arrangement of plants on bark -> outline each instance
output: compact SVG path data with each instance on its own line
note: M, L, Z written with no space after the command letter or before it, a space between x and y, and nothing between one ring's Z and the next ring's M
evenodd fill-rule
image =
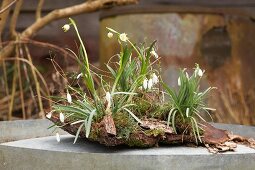
M160 75L160 59L155 50L155 41L148 46L145 44L134 44L128 37L126 33L120 33L110 28L109 27L107 36L119 42L120 48L120 53L111 58L106 65L108 72L100 70L95 71L91 69L85 47L74 20L70 19L70 23L63 26L65 32L73 27L78 37L79 43L79 54L75 54L72 50L68 49L75 57L80 67L81 72L74 75L75 79L70 86L66 87L66 96L62 97L58 97L54 96L55 102L52 111L45 116L55 124L51 127L61 128L71 134L75 135L74 144L79 137L108 146L126 145L134 147L152 147L161 144L182 144L191 143L198 145L206 146L212 152L234 150L237 142L246 144L254 148L255 144L254 139L247 139L240 136L234 135L227 131L216 128L206 122L201 113L206 113L210 116L210 111L215 110L206 105L205 99L214 87L210 87L203 91L200 90L199 84L204 72L197 63L191 75L189 75L186 69L179 70L178 89L172 88L165 84ZM56 140L60 140L58 132Z

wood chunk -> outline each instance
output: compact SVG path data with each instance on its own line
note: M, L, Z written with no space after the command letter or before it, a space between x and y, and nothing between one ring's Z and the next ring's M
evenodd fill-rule
M156 119L145 119L147 120L143 120L142 123L143 124L140 124L141 127L145 129L155 130L156 129L161 129L167 134L173 134L173 128L166 125L168 124L164 121L159 121Z
M116 130L115 124L111 114L106 114L108 115L105 115L101 123L103 123L104 126L107 133L111 135L116 136L117 133Z

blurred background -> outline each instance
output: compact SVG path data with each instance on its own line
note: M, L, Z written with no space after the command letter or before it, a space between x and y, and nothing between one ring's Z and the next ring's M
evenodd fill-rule
M127 33L132 41L140 43L144 42L148 44L157 39L157 50L162 62L163 79L170 85L176 88L179 68L188 68L191 72L196 62L206 71L200 88L212 86L219 88L212 92L207 101L210 107L216 108L216 111L211 113L215 122L232 123L236 124L255 125L255 14L255 0L216 0L212 1L204 0L141 0L136 4L121 6L117 3L103 0L94 0L90 1L78 0L1 0L0 27L1 42L0 51L0 120L35 119L44 117L45 112L49 111L50 103L45 99L49 95L61 93L66 84L54 67L52 59L56 62L55 66L59 70L57 63L65 72L77 72L78 68L72 57L65 52L65 47L77 52L77 40L73 30L65 33L61 30L62 26L68 22L68 16L45 24L42 28L30 34L29 29L34 28L54 10L86 3L94 4L99 3L104 3L100 10L85 11L72 17L77 23L87 49L90 61L94 65L104 69L104 64L108 59L119 51L117 42L108 38L106 27L110 27L119 31ZM8 54L6 50L9 46L13 47ZM10 4L9 9L5 8Z

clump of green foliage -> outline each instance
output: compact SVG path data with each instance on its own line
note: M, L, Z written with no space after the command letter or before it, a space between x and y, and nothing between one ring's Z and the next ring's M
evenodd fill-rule
M204 97L213 88L209 88L203 92L199 92L199 83L204 71L202 71L197 64L193 75L189 77L185 70L181 70L178 82L180 86L178 93L164 83L161 79L159 72L155 64L159 64L159 58L155 50L155 41L147 48L145 44L137 45L133 44L125 33L120 33L108 27L108 38L116 38L120 45L120 53L114 57L119 57L115 63L112 59L106 64L110 74L98 73L91 71L85 46L82 40L75 22L70 17L70 23L63 27L66 31L73 25L80 43L79 54L77 55L72 51L77 60L81 69L81 73L77 75L78 82L83 82L88 90L84 90L83 86L76 87L68 86L66 90L68 96L60 98L53 108L52 112L58 112L61 123L65 123L65 118L72 124L80 124L74 141L75 143L82 129L86 131L86 137L89 138L92 124L100 122L104 116L108 115L112 116L116 129L118 138L128 139L130 135L137 130L141 130L138 124L143 124L143 119L156 117L161 121L166 121L168 126L171 125L176 133L193 133L197 140L201 141L200 127L198 118L203 119L200 115L201 110L207 111L211 108L207 108L204 102ZM154 130L147 130L148 135L156 135L164 133L156 129ZM178 130L180 124L184 124L185 130ZM164 93L168 94L170 100L165 101ZM98 79L100 83L96 85L94 78ZM167 112L167 117L162 116Z

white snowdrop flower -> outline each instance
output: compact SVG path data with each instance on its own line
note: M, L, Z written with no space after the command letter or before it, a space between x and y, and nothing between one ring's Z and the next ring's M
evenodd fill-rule
M47 113L46 118L50 119L52 116L52 112L54 111L49 111L51 112Z
M109 32L108 32L107 36L109 37L107 38L112 38L113 37L113 33Z
M157 58L159 57L157 53L153 50L153 51L150 52L151 55L155 57L155 59L159 59Z
M129 39L128 38L126 33L121 33L119 36L120 40L124 42L125 42Z
M189 79L189 75L186 71L186 75L187 79Z
M203 75L203 71L199 68L198 67L197 75L200 77L204 76Z
M62 112L59 114L59 118L62 123L64 123L65 117L63 113Z
M111 106L111 94L108 92L106 92L106 96L105 96L107 103L107 108L108 110Z
M148 80L145 78L143 82L143 88L146 89L148 88Z
M191 109L187 108L186 111L186 117L189 117L189 110Z
M149 90L152 88L153 84L153 80L151 79L148 80L148 85L147 86Z
M111 94L108 92L106 92L106 96L105 96L108 103L111 102Z
M178 81L178 86L181 86L181 81L179 76Z
M59 133L56 133L56 138L57 142L60 142L60 137Z
M157 84L159 81L158 77L154 72L152 75L152 82L155 84Z
M81 74L78 74L76 78L79 79L83 74L84 73L79 73Z
M66 95L68 103L72 103L72 98L69 92L67 90L67 97Z
M69 24L65 24L62 28L64 32L66 32L70 29L70 25Z

